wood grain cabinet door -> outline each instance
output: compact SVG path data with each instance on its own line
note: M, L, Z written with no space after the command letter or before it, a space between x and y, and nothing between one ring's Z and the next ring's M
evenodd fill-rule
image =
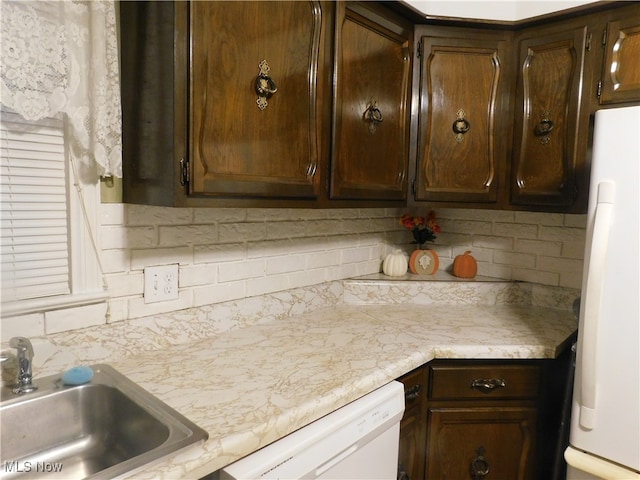
M501 123L500 118L504 118L508 113L503 94L505 42L470 37L466 38L447 38L424 36L421 40L421 68L417 171L415 190L415 200L463 202L495 202L497 198L498 176L506 155L504 141L506 133L500 129L509 122Z
M434 480L479 480L483 479L490 480L533 480L535 472L534 444L536 425L536 412L534 408L518 407L469 407L467 408L430 408L428 413L429 423L427 446L427 480Z
M587 140L578 138L579 132L587 136L586 130L580 130L580 112L582 72L585 56L586 26L567 30L558 28L556 33L548 33L548 29L537 35L535 31L525 38L521 39L519 45L519 67L515 111L511 190L511 203L523 205L538 205L564 207L571 206L577 195L577 179L586 159L579 157L580 152L585 153L578 146L579 140L585 144Z
M606 31L606 47L605 60L602 73L602 88L600 98L600 103L633 102L640 102L640 5L635 4L632 10L627 10L628 16L617 18L608 23Z
M257 197L313 198L318 195L320 186L319 171L320 154L321 102L318 89L319 79L325 74L320 60L321 32L324 13L319 2L301 1L238 2L234 1L191 2L189 11L191 68L190 83L190 134L191 170L190 195Z
M335 62L335 96L333 142L331 168L330 197L336 199L361 199L402 200L406 199L408 158L411 62L412 25L381 10L358 3L337 2Z

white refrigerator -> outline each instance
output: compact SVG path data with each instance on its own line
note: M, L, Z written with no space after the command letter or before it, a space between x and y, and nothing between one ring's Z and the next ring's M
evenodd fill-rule
M599 110L595 115L590 192L587 220L587 231L575 375L571 419L570 444L564 453L568 466L567 480L607 479L640 480L640 194L640 106Z

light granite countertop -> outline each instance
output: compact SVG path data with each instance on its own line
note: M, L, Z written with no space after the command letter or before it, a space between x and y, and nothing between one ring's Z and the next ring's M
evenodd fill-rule
M434 358L525 359L553 358L566 348L577 326L571 310L532 305L532 291L526 285L473 283L434 287L406 284L397 292L395 282L355 282L330 285L313 293L295 294L287 300L290 311L285 315L264 313L262 319L218 330L215 335L197 330L210 323L201 318L175 318L112 326L108 338L104 337L106 330L91 329L48 338L49 358L43 370L79 359L105 361L120 371L207 431L209 439L146 468L133 476L142 479L199 478L231 463L391 381ZM290 314L294 304L308 302L327 303L319 309L299 308L303 313ZM136 348L136 341L157 343L163 339L167 344ZM544 294L540 304L548 303L555 294ZM340 302L332 304L328 297L340 297ZM227 305L226 314L234 313Z

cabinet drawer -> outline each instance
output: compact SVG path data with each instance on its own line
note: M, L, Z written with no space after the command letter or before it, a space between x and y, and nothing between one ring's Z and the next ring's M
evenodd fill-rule
M430 385L429 398L433 400L444 399L451 399L456 400L494 398L498 399L517 398L535 398L538 394L540 379L540 370L538 366L532 365L441 365L432 365L429 370L430 378Z

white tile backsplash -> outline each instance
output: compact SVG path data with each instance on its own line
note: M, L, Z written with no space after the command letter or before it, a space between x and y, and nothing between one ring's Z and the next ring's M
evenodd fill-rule
M384 255L397 248L412 252L411 235L400 225L399 218L406 209L340 209L322 210L300 209L166 208L111 203L102 205L99 237L110 298L108 311L78 308L2 320L2 334L22 331L21 325L32 336L75 329L107 322L117 322L280 292L378 272ZM442 269L450 268L455 256L469 249L479 262L479 274L552 286L580 288L586 217L582 215L572 215L465 209L435 209L443 230L433 246L440 255ZM179 300L145 305L143 295L143 270L146 266L179 263ZM414 214L425 215L430 209L426 207Z

